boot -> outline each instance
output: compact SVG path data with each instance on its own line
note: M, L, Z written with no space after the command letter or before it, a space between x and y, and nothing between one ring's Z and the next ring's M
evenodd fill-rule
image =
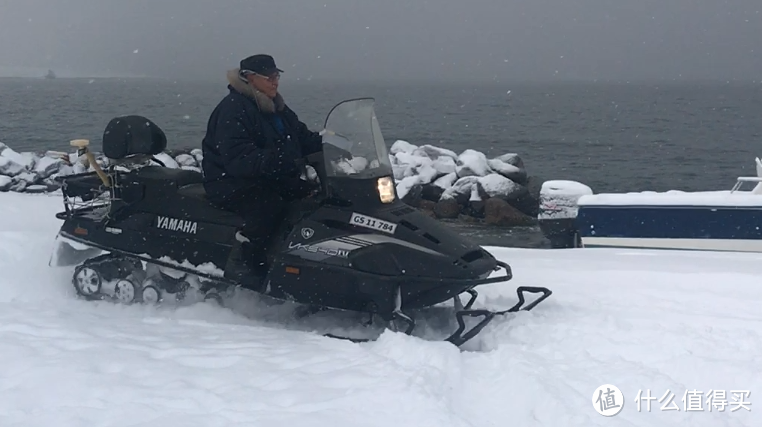
M255 290L260 287L267 273L267 267L266 262L263 262L264 257L254 253L253 245L249 242L243 242L234 246L230 254L226 267L224 276L229 279L241 284L243 287Z

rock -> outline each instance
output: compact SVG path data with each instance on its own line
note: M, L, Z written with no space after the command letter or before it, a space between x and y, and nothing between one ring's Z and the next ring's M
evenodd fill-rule
M527 174L525 170L514 165L505 162L499 159L489 159L488 162L489 167L493 170L517 183L522 184L526 184L527 178Z
M202 169L196 166L181 166L181 169L194 171L197 172L202 173Z
M526 187L521 187L522 191L513 197L509 198L504 198L509 204L525 214L534 217L538 216L539 210L539 199L533 196Z
M22 181L26 182L27 185L30 185L35 184L40 181L40 178L35 173L31 172L27 172L25 171L13 177L14 182Z
M26 193L36 194L48 192L48 186L46 185L28 185L23 191Z
M436 203L434 207L433 211L437 218L446 219L452 219L456 218L460 215L461 207L455 199L443 199Z
M35 174L41 179L44 179L58 172L60 168L64 163L62 159L45 156L42 156L36 163L34 169Z
M489 198L485 204L485 223L492 225L505 226L524 226L536 224L536 219L524 214L504 200L499 198Z
M440 157L432 161L431 166L437 171L439 175L443 175L453 173L455 173L457 167L456 160L450 157Z
M403 202L413 207L419 207L420 205L423 185L419 184L414 184L410 189L405 196L401 198Z
M491 172L485 154L472 149L468 149L459 155L456 164L456 172L458 177L477 176L485 176Z
M26 155L21 154L15 151L9 147L5 146L5 147L0 149L0 156L9 160L19 165L23 168L28 170L33 168L35 161L35 156L30 153Z
M398 198L404 199L409 191L411 190L413 186L418 185L420 181L418 177L413 175L414 176L409 176L397 181L396 184L396 190Z
M430 200L422 199L421 199L419 203L418 209L420 210L427 215L433 218L437 217L436 216L434 212L435 206L436 206L436 202Z
M499 197L507 199L515 198L518 194L524 190L521 185L502 175L497 173L491 173L489 174L478 178L478 181L484 189L489 197Z
M420 178L419 181L422 184L427 184L432 182L443 173L438 170L434 167L432 163L426 163L414 169L414 173Z
M8 158L0 156L0 175L10 176L14 176L24 171L25 170L24 166Z
M469 202L468 209L468 213L472 216L478 218L484 218L485 212L486 200L474 200Z
M167 168L171 168L176 169L180 167L176 160L166 153L159 153L154 156L154 158L155 158L162 162Z
M418 147L406 141L402 140L397 140L390 148L389 152L391 155L395 155L399 153L411 153L417 149Z
M449 158L453 160L453 164L458 158L458 155L453 151L430 145L427 144L412 150L411 153L416 156L427 157L433 160L437 160L441 158Z
M495 159L516 167L520 169L525 170L524 162L520 156L516 153L507 153L502 155L495 158Z
M23 192L24 190L27 186L28 185L26 181L20 180L22 181L13 181L9 189L10 191L19 192Z
M442 188L444 192L451 187L457 181L458 177L456 173L452 172L442 176L435 180L432 185Z
M424 200L431 201L435 203L439 201L445 189L430 182L430 184L426 184L422 186L422 190L421 197Z
M24 161L26 169L32 170L34 169L40 157L36 154L31 152L21 152L23 153L18 153L26 160Z
M195 159L197 163L198 167L202 165L203 156L203 152L200 148L196 148L192 150L191 149L190 153Z
M192 155L188 154L180 154L175 157L175 161L181 166L197 166L197 162L196 160Z
M456 199L459 204L466 206L470 200L484 200L490 197L485 191L480 182L480 177L474 176L468 176L459 179L449 188L442 193L441 199Z
M478 177L472 176L467 177L459 178L447 188L444 191L441 197L442 200L447 199L451 199L455 198L459 195L467 194L468 196L466 200L470 199L471 185L478 181Z
M2 175L0 175L0 192L6 192L10 191L13 181L11 177Z

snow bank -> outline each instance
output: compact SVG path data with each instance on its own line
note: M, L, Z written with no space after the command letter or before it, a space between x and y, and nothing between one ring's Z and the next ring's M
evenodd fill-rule
M490 160L485 154L470 148L458 154L450 150L430 145L418 146L400 139L391 146L389 155L395 179L398 196L411 205L440 218L458 218L465 215L473 220L484 220L488 223L508 225L518 225L531 222L537 215L539 208L538 196L529 190L530 182L521 159L516 153L509 153ZM9 191L33 193L56 191L61 185L55 180L59 176L85 172L85 168L76 160L76 153L65 153L50 151L43 154L29 153L19 153L0 143L0 193ZM167 167L201 171L202 153L200 149L160 153L155 157ZM97 162L103 167L107 166L109 160L96 154ZM487 212L500 212L491 217ZM356 164L360 169L365 165Z
M59 196L6 193L0 196L0 391L3 426L218 426L241 425L284 426L414 426L418 427L521 426L751 427L760 425L758 390L762 389L762 323L759 254L678 253L673 251L587 250L564 251L486 248L514 268L513 281L481 287L477 307L506 308L516 303L515 286L548 286L555 294L532 311L498 317L462 352L447 344L387 332L375 343L357 344L325 338L309 330L287 330L264 309L249 306L249 316L206 303L178 309L81 301L74 296L70 268L47 267L53 237L61 223L53 215L61 209ZM599 415L591 403L595 388L610 383L622 390L625 401L622 411L612 418ZM700 396L700 410L688 412L682 396L688 391ZM655 397L649 409L646 400L636 402L638 392Z

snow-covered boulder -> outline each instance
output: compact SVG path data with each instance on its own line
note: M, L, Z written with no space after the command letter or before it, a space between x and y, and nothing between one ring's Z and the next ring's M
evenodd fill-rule
M509 153L490 159L484 153L470 148L458 153L452 150L427 144L419 146L404 140L396 140L389 149L389 158L396 183L397 195L407 203L439 218L485 218L487 201L491 199L501 199L519 211L531 216L536 215L538 202L528 195L527 176L522 159L516 153ZM57 177L94 170L91 166L87 169L75 153L48 151L40 155L33 153L18 153L0 142L0 191L42 191L42 187L55 190L60 184L56 181ZM154 156L167 167L202 172L203 152L199 147L188 150L169 150ZM371 166L365 158L357 157L342 162L341 166L350 170L359 171ZM108 167L109 160L96 152L96 160L104 169Z
M389 154L394 155L401 152L407 153L411 153L419 147L403 140L398 140L390 147Z
M39 158L36 162L34 169L34 173L41 179L45 179L58 172L64 163L62 159L45 156Z
M203 152L200 148L196 148L192 150L191 149L190 153L196 160L198 166L201 166L203 158Z
M11 186L13 182L12 178L8 176L2 175L0 175L0 192L6 192L10 191Z
M153 157L163 163L165 167L170 168L177 169L180 167L177 161L168 154L166 153L161 153L154 155L155 156Z
M492 172L485 154L481 152L472 149L468 149L461 153L458 157L456 172L459 177L474 176L485 176Z
M196 160L192 155L183 153L176 156L174 160L175 160L175 162L181 166L197 166L197 162Z
M30 170L34 167L35 160L35 156L31 154L23 154L19 153L4 144L3 147L0 147L0 157L4 158L20 166L24 169Z
M487 160L488 166L494 171L508 178L517 183L526 184L528 178L525 169L521 168L510 163L508 163L498 158Z
M8 176L11 177L23 172L25 170L24 166L18 163L11 159L4 157L0 155L0 175Z

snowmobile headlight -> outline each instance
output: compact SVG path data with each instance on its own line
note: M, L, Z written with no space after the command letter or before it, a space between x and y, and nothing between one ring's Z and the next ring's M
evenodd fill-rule
M377 187L379 194L380 199L382 203L392 203L395 199L395 192L393 180L389 176L379 178L377 182Z

